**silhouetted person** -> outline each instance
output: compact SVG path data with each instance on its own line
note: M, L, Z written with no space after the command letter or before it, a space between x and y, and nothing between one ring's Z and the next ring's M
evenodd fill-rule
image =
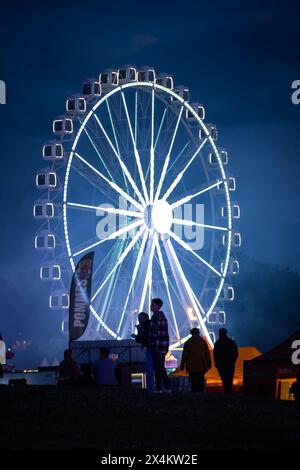
M92 368L90 364L82 364L81 367L81 376L79 380L79 384L82 385L87 386L85 385L90 385L93 383L92 374Z
M138 314L139 324L136 326L137 330L137 334L131 335L137 342L141 344L141 348L146 350L146 364L145 362L146 370L146 378L147 390L151 392L154 390L153 361L153 357L152 352L149 346L149 339L150 321L149 316L146 312L142 312Z
M149 334L150 322L149 315L145 312L140 312L138 315L138 320L140 322L136 325L137 333L138 334L132 334L131 337L133 337L137 342L141 344L141 348L143 349L143 348L147 347Z
M200 336L200 332L198 328L194 328L189 332L192 336L188 339L184 345L181 362L181 370L187 369L186 370L189 374L191 386L193 392L203 392L205 383L205 374L211 367L211 361L210 352L206 340Z
M59 373L58 382L59 385L75 385L79 383L78 381L81 375L80 368L77 364L73 357L73 353L71 349L64 350L64 360L59 364L59 368L58 375Z
M100 348L100 359L95 363L94 374L95 385L116 385L115 362L111 359L109 357L110 352L108 348L102 347L104 348Z
M227 331L224 327L219 330L219 338L216 342L214 346L214 362L219 374L223 384L224 392L227 393L232 393L234 372L235 372L235 364L238 357L238 349L236 343L231 339L227 335Z
M158 298L152 300L151 305L151 310L153 314L150 321L149 340L149 346L152 352L153 358L153 365L157 392L162 393L162 384L165 392L171 392L169 379L165 367L165 357L169 348L169 344L168 323L164 313L160 310L163 304L162 300Z
M0 378L4 377L3 376L3 366L5 366L6 362L6 346L1 334L0 332Z
M291 385L290 389L290 393L293 394L296 402L296 404L300 412L300 373L299 373L295 382Z

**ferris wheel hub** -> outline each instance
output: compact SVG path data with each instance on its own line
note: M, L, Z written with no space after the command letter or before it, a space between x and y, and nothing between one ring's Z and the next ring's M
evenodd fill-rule
M144 221L146 225L149 229L155 229L157 233L162 234L168 233L172 225L173 221L173 216L171 207L164 199L154 201L153 204L147 205L144 211Z

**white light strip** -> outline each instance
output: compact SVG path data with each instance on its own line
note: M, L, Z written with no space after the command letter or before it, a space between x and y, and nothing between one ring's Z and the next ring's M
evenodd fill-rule
M185 197L170 205L170 206L172 210L177 207L189 202L191 200L195 197L196 197L218 186L222 181L223 180L218 180L217 182L210 186L203 189L198 192L191 195Z
M99 312L104 321L106 321L106 318L109 317L111 303L114 301L113 290L116 286L120 272L120 266L114 273L109 280L104 299L101 299L101 307L99 306ZM116 257L113 259L118 259L122 252L127 241L122 239L120 243L114 245L113 253L116 251ZM97 268L97 272L100 269L102 263L102 259L100 263ZM99 330L99 325L97 325L97 333ZM111 250L108 250L107 253L111 253ZM103 259L107 258L105 255ZM101 312L100 309L101 308Z
M113 257L114 253L114 246L110 248L105 255L101 260L101 261L98 265L96 269L95 269L93 273L94 279L98 273L102 268L104 266L105 266L108 260ZM118 254L117 259L119 256ZM121 246L121 243L120 244ZM123 244L122 245L123 247Z
M117 148L118 154L120 154L120 150L119 148L117 136L115 128L112 117L112 115L110 107L108 100L106 100L106 103L109 116L111 125L113 131L115 143ZM123 171L122 169L122 172L124 180L126 186L127 192L129 192L127 182L127 180Z
M114 338L119 340L123 338L117 336L116 333L111 330L101 318L97 313L94 307L91 305L90 309L92 313L97 320L106 331Z
M135 222L114 232L107 237L98 241L79 251L73 254L73 256L77 256L88 250L89 250L105 242L113 239L123 235L124 234L135 228L139 227L140 225L144 223L144 221L143 220L139 220Z
M118 153L111 141L97 115L94 112L94 116L101 129L107 140L110 146L117 158L120 164L122 169L127 177L133 189L143 205L145 205L145 202L133 179L126 166L121 157Z
M170 231L169 234L175 241L179 244L187 251L191 253L200 261L210 269L216 274L220 277L223 275L219 272L211 265L206 261L199 255L185 242L179 237L174 233Z
M108 100L107 99L106 103L109 116L112 129L114 137L115 142L117 149L118 154L120 154L120 151L117 138L115 127L113 122L112 115L110 107Z
M123 92L121 92L123 102L126 116L132 141L134 151L134 155L136 160L137 165L140 178L142 185L144 196L147 205L149 202L149 198L145 182L145 180L144 176L140 159L139 153L137 149L135 139L133 133L132 127L128 111L126 100Z
M168 174L170 170L174 167L180 157L189 145L191 142L191 140L187 141L186 143L179 153L169 166L167 173Z
M179 124L180 122L184 106L181 106L181 107L176 124L174 132L172 138L169 150L165 159L164 165L163 168L159 182L155 197L155 200L158 200L162 187L165 177L168 166L169 165L170 155L172 151Z
M207 137L201 144L196 151L184 168L177 176L164 195L162 199L167 199L172 192L181 180L188 168L197 156L207 141Z
M187 293L189 297L191 303L197 315L202 331L204 334L211 347L213 347L213 343L211 339L203 319L199 311L197 303L195 301L193 292L185 276L171 242L170 239L166 242L169 249L169 251L176 265L179 274L185 287ZM202 313L205 317L205 313L202 307L201 309Z
M123 253L114 267L102 283L95 293L92 298L93 302L97 296L102 289L110 278L113 273L116 269L124 260L131 250L137 241L145 230L144 224L141 228L133 238Z
M168 296L172 314L175 329L176 335L176 339L179 340L180 336L177 322L171 297L169 287L167 275L164 262L163 259L158 239L156 239L156 247L159 261L163 277L164 282L166 286Z
M228 231L228 229L227 227L223 227L210 225L198 223L191 220L187 220L174 218L173 217L172 222L175 224L190 226L195 226L197 227L210 229L224 231Z
M149 257L147 270L144 284L140 303L139 308L139 312L141 312L142 311L144 306L147 289L149 285L150 275L151 270L152 272L152 266L154 253L155 247L155 240L157 236L157 235L156 231L154 234L154 238L152 241L151 249Z
M151 310L152 290L152 267L149 272L149 276L148 291L148 309L149 315Z
M125 210L121 209L117 209L109 207L105 207L89 205L78 203L67 202L67 205L71 207L94 210L100 210L105 212L114 214L127 216L131 217L142 218L144 217L144 214L140 212L134 211Z
M135 141L137 144L137 127L138 111L138 93L139 92L135 91Z
M129 202L136 207L139 211L143 211L144 210L142 205L137 202L122 189L115 183L111 181L95 168L81 156L77 153L75 153L75 156L79 159L93 171L105 181L116 191Z
M161 131L165 117L167 110L167 108L165 108L161 121L158 132L156 138L154 146L154 150L155 150L158 142Z
M86 134L90 142L97 154L101 162L112 180L115 182L115 181L111 173L107 167L98 149L92 139L89 133L84 126L84 131ZM79 122L81 123L80 119Z
M117 334L119 334L123 320L128 303L133 286L135 282L144 252L144 250L148 235L148 231L145 231L140 249L137 257L132 276L132 278L128 293L123 309L120 321L117 332Z
M151 137L150 156L150 202L153 203L154 193L154 142L154 88L152 91L152 102L151 123Z

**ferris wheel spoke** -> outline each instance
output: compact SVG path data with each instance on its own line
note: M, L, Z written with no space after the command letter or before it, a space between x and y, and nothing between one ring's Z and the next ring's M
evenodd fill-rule
M166 200L179 183L187 170L191 164L198 155L201 150L206 143L208 139L207 138L203 140L203 141L183 169L177 176L164 195L162 199Z
M151 204L153 202L154 194L154 87L152 90L152 99L151 120L151 136L150 155L150 200Z
M117 332L117 334L119 334L124 317L125 313L129 300L138 272L144 252L145 246L147 239L148 235L147 230L144 234L140 249L137 257L132 276L132 278L128 293L126 299L121 316Z
M143 190L144 196L147 205L149 202L149 198L145 182L144 174L143 172L141 163L139 153L136 146L136 143L130 119L127 105L124 93L123 94L123 90L121 93L124 107L127 120L131 138L133 146L135 159L137 164L139 174Z
M165 108L163 114L159 127L156 137L155 142L153 148L153 155L155 154L155 150L158 142L163 125L167 111L167 108ZM150 168L150 164L149 163L146 173L145 178L147 179ZM154 175L153 177L153 183L154 181ZM151 155L150 156L151 158Z
M111 111L110 107L109 102L110 101L106 100L106 103L109 117L113 133L116 146L118 154L120 155L120 151L118 143L117 135L115 127L113 120ZM122 168L122 172L124 180L125 186L126 184L127 193L129 192L128 189L127 180L124 172Z
M157 235L158 234L154 233L149 256L148 263L145 280L142 293L139 307L139 311L141 312L144 306L147 290L149 288L151 292L152 285L151 287L150 283L150 279L152 284L152 267L155 248L155 242Z
M128 239L124 239L126 240L120 240L119 246L116 245L118 244L114 244L108 252L106 256L105 255L92 275L96 278L96 275L100 272L104 265L105 266L106 266L108 262L114 260L118 260L124 248L124 247L128 245ZM109 285L106 294L106 298L107 296L109 297L111 293L111 287L113 283L117 282L117 278L118 280L120 265L119 268L113 274L109 282ZM103 308L104 313L107 310ZM104 308L104 303L103 306Z
M124 260L132 249L135 244L140 237L146 229L144 225L143 225L133 238L131 242L129 243L127 247L118 260L118 261L105 279L95 293L92 298L92 301L94 301L96 297L97 297L99 293L108 281L112 275L119 265L123 263Z
M155 151L159 138L163 125L167 111L167 108L165 108L163 114L160 124L157 134L154 146L154 149Z
M170 231L169 234L181 247L192 254L208 268L214 272L214 273L220 277L223 275L218 271L210 264L199 255L185 242L178 236L173 232Z
M167 110L167 108L165 108L163 114L160 124L155 141L154 145L153 146L153 155L154 157L156 147L158 142L161 131L163 125ZM149 164L146 172L145 179L147 179L150 168L150 164ZM153 183L154 181L154 174L153 176ZM151 155L150 153L150 157L151 159Z
M152 268L149 273L148 291L148 310L149 314L151 310L152 291L152 275L153 277Z
M194 290L192 293L195 301L197 304L200 310L201 310L202 306L200 302L194 292ZM207 317L207 313L209 312L206 312L205 317L206 319Z
M182 298L181 300L180 294L179 294L177 289L173 282L170 280L169 282L171 289L174 294L174 295L179 303L180 305L182 302Z
M179 200L172 204L171 203L171 208L174 209L190 201L194 198L207 192L213 189L218 186L223 182L226 180L218 180L217 182L195 193L191 195L185 197Z
M115 245L113 245L107 252L97 267L94 271L93 274L94 279L103 266L105 266L108 260L112 258L114 249L115 249Z
M109 102L110 101L106 100L106 104L109 117L112 130L113 131L114 139L116 147L117 152L120 156L120 151L117 136L115 126L113 120L111 111L110 107Z
M91 185L98 191L114 204L117 203L115 199L112 195L110 191L110 187L105 185L100 185L99 182L99 175L98 175L93 172L86 171L86 168L79 159L74 158L72 168L79 176L85 180Z
M115 255L116 248L120 251L126 242L126 240L122 240L123 243L118 247L117 248L115 243L107 252L97 267L97 268L93 273L93 277L96 278L96 276L103 266L105 266L109 260L116 256ZM104 301L103 303L102 301L102 307L103 305L102 311L106 312L107 303L111 297L110 295L112 282L115 282L115 275L119 276L117 271L112 277L109 284ZM97 327L97 331L99 331L99 324ZM104 316L101 315L101 317L104 321ZM119 255L117 252L117 257L118 259Z
M205 316L205 312L202 306L200 308L200 302L199 304L195 302L195 295L192 289L187 280L179 261L172 244L170 238L165 242L167 247L167 253L169 253L171 262L175 268L182 282L191 303L196 314L200 325L202 330L206 337L210 345L213 346L213 344L203 319Z
M134 124L135 128L134 135L135 141L137 144L137 140L138 120L138 93L139 92L135 91L135 111Z
M177 120L174 132L172 138L170 146L167 154L165 160L162 172L159 181L155 197L156 201L159 197L168 167L170 159L170 157L173 147L175 139L178 129L184 107L182 105L177 119Z
M93 140L85 126L84 125L83 129L95 151L99 158L101 162L108 174L112 181L115 182L113 175L112 175L107 166L104 160L101 155L99 150ZM82 124L82 120L78 119L81 124Z
M168 257L171 268L174 274L174 277L177 288L182 299L185 297L182 294L182 290L185 290L186 294L191 302L191 297L194 299L196 296L185 275L182 267L179 261L170 239L163 243ZM202 319L205 317L205 313L204 309L198 301L198 306L197 315L198 319Z
M104 175L100 172L92 165L80 155L77 153L75 153L75 156L86 165L96 174L101 178L123 197L140 211L144 211L143 206L136 201L130 196L121 188L115 183L111 181Z
M113 214L126 216L138 218L142 218L144 217L143 213L135 211L126 210L120 209L116 209L112 207L103 207L100 205L96 206L92 205L88 205L79 203L67 202L66 204L71 207L72 207L85 210L100 210L109 213Z
M179 340L180 336L178 326L176 319L175 313L169 287L168 279L165 266L160 247L158 239L156 237L156 247L158 255L159 263L160 265L163 278L166 288L169 301L173 319L176 336L176 339Z
M120 155L117 151L110 139L101 122L97 115L94 112L94 117L103 133L107 140L113 152L116 156L120 164L121 168L125 174L134 191L142 204L143 205L145 205L145 202L131 175L127 167L123 161Z
M196 222L191 220L187 220L183 219L173 218L172 222L175 224L181 225L192 226L196 226L196 227L209 229L223 231L227 231L230 230L226 227L216 226L199 223Z
M120 272L121 264L113 274L110 279L104 296L104 301L102 298L101 301L101 317L106 321L110 311L110 306L111 304L115 299L113 294L115 290L117 285ZM115 245L116 251L116 255L115 259L118 259L122 252L126 243L125 239L122 244L121 242L117 248Z
M169 172L175 165L181 156L190 144L191 142L191 140L187 141L179 153L172 162L169 166L167 171L167 175Z
M120 229L110 234L109 236L102 239L97 242L96 242L73 254L73 256L77 256L107 241L117 238L138 227L143 224L143 220L139 220L137 221L132 223L127 226Z

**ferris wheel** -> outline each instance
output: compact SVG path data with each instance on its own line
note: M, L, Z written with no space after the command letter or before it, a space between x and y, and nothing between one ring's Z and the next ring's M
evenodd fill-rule
M150 66L139 69L129 65L119 69L101 73L98 79L89 79L82 86L81 94L70 97L66 103L66 113L53 120L53 132L56 138L43 145L43 157L50 166L37 173L36 184L42 195L34 205L34 217L42 222L35 239L35 247L44 253L40 274L41 279L51 283L50 309L63 311L63 328L67 321L70 279L77 263L84 254L94 250L94 266L89 324L83 339L121 339L131 337L140 310L150 313L150 299L157 296L163 299L163 310L167 317L172 348L180 347L187 337L191 327L198 326L211 345L215 341L215 330L226 323L225 303L234 299L231 277L239 273L239 264L235 256L236 248L241 247L241 236L232 225L240 216L240 209L232 197L236 188L235 178L224 171L228 164L227 151L216 146L217 130L215 125L205 123L205 109L202 104L190 102L189 90L182 86L174 86L172 77L166 74L158 75Z

